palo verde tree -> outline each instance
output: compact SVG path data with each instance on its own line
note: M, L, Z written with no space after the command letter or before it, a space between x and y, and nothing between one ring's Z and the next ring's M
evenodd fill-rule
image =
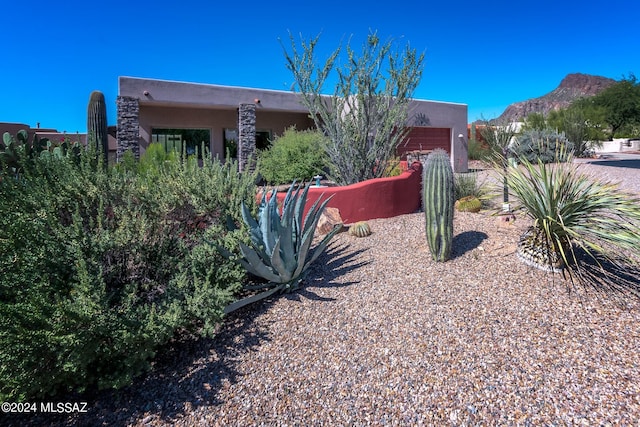
M383 43L375 32L370 32L359 55L346 45L346 60L342 66L337 66L342 49L340 45L320 67L315 54L320 35L307 41L301 38L300 47L290 33L291 53L284 48L287 68L293 73L294 85L301 94L303 103L308 109L316 125L328 138L326 148L332 176L339 184L348 184L383 176L386 163L395 156L396 146L406 137L409 102L422 76L424 54L419 54L407 45L400 55L393 51L393 39ZM324 86L335 71L337 83L332 95L323 95Z
M618 134L640 122L640 83L632 73L628 78L624 78L588 100L596 108L600 108L604 116L603 118L609 129L608 135L608 139L611 140ZM636 136L634 135L623 135L626 136Z

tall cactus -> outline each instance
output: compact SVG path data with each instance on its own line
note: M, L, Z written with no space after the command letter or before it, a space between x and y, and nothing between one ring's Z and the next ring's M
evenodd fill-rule
M428 157L425 166L423 182L423 199L427 240L432 256L435 261L443 262L448 260L451 254L453 235L454 189L454 177L448 154L444 150L436 149Z
M88 105L87 120L88 144L95 144L96 152L102 151L102 155L104 156L104 164L107 165L108 159L108 141L107 120L106 105L103 93L99 91L93 91L90 96Z

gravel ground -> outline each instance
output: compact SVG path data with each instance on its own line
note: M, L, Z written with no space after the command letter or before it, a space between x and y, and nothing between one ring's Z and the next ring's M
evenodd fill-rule
M89 413L72 418L47 418L46 424L111 425L245 426L262 425L363 425L525 425L638 425L640 415L640 301L585 292L582 288L569 291L562 277L532 269L516 259L515 246L520 233L530 224L524 217L506 226L485 210L478 214L456 213L453 259L445 263L432 262L425 239L422 213L369 221L374 234L362 240L341 232L328 252L313 266L304 290L240 310L229 317L215 338L179 343L159 355L155 371L124 390L68 399L88 402ZM599 176L622 181L624 188L640 192L640 170L591 165L584 168ZM46 423L44 418L13 418L15 425Z

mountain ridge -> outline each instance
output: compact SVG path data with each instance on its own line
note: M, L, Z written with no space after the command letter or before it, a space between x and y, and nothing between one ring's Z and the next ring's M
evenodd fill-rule
M500 123L520 121L531 113L540 113L546 116L550 111L568 107L574 101L582 97L588 97L596 95L616 82L616 80L610 78L594 75L579 73L570 73L564 77L557 88L550 92L542 96L510 104L496 120Z

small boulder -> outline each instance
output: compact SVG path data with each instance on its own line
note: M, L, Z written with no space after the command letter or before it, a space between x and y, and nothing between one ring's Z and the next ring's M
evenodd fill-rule
M316 234L321 235L325 235L329 233L337 225L343 226L343 221L340 214L339 209L331 207L326 207L321 215L316 228Z

